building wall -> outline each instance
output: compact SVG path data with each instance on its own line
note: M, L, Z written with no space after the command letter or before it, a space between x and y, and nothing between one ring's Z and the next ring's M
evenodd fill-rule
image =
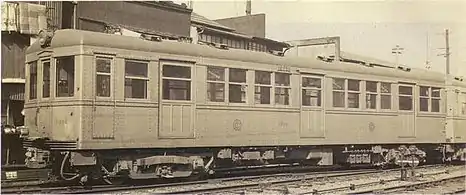
M255 15L243 16L231 18L220 19L215 21L221 24L232 28L236 30L237 32L252 36L257 37L265 38L265 14L257 14Z
M30 39L29 36L22 35L18 33L14 32L8 33L10 32L2 32L1 43L2 41L1 55L2 55L1 59L1 63L2 79L9 78L18 78L25 79L25 74L24 70L25 66L25 52L30 43Z
M180 36L189 37L190 33L190 18L191 10L173 5L177 7L171 7L165 3L149 2L103 1L79 1L77 7L77 17L79 18L78 29L91 30L101 29L99 22L106 22L114 24L118 24L131 26L137 28L169 33Z

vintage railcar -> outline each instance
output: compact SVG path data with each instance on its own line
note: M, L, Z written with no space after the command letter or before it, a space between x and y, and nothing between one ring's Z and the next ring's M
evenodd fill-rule
M90 175L108 181L122 176L134 179L184 177L202 173L212 173L223 168L282 163L295 163L321 165L348 164L371 164L378 165L400 163L401 154L409 156L409 162L419 163L428 160L448 160L460 155L465 143L465 83L448 77L452 84L448 86L444 75L429 71L405 67L390 68L379 65L324 61L312 58L290 57L260 52L230 49L224 47L163 41L76 30L60 30L52 34L42 34L40 39L27 50L27 77L25 116L28 133L23 135L28 150L26 164L30 167L53 166L58 177L68 180L79 179L86 181ZM445 128L448 112L446 98L456 94L456 103L449 109L455 110L454 125Z

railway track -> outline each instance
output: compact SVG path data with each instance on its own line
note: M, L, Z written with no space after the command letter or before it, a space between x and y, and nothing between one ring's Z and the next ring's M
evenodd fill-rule
M2 190L3 193L35 193L39 192L44 193L52 192L57 193L88 193L111 192L127 190L133 190L153 188L174 187L186 185L200 185L212 183L219 183L223 182L244 180L263 179L277 177L297 177L304 174L299 170L309 170L307 169L293 169L290 171L295 171L298 173L286 173L264 174L252 176L248 176L249 172L246 172L246 176L240 176L228 177L228 174L222 175L218 178L213 179L196 181L186 182L176 182L159 184L145 185L126 185L112 186L106 185L92 186L92 188L86 188L82 186L71 186L49 187L41 187L37 185L28 186L20 187L14 187L3 189ZM340 170L336 171L331 171L332 174L348 172L349 171L343 171ZM319 174L328 173L329 169L325 171L317 172L313 172L313 174ZM369 169L365 168L369 171L377 171L374 169ZM362 172L360 171L353 171L351 172ZM232 175L238 175L236 173Z
M417 181L407 182L397 182L393 185L390 185L382 187L376 187L371 189L367 189L361 190L355 193L360 194L385 193L398 193L405 193L430 194L434 193L449 194L456 194L465 192L465 183L466 171L449 174L441 175L435 178L425 179Z
M225 183L221 185L199 186L201 187L191 186L185 186L169 189L162 189L160 188L143 192L144 193L167 194L219 194L217 193L226 194L252 194L256 193L261 194L318 194L324 193L335 194L336 191L329 189L323 191L321 187L329 184L334 186L345 182L352 181L359 178L364 178L385 177L388 175L396 175L399 173L399 169L393 169L389 170L365 171L358 172L338 173L321 174L323 175L310 174L298 179L276 178L271 181L252 181L237 183ZM419 171L425 171L438 169L438 167L425 166L427 167L419 168ZM341 186L340 189L348 189L351 185Z
M370 177L388 175L386 174L396 175L399 169L378 170L376 169L368 169L364 170L325 171L323 172L275 174L252 176L245 176L225 178L219 178L206 180L186 182L179 182L160 184L143 185L95 186L87 189L81 186L61 187L38 188L2 190L3 193L50 193L73 194L96 193L114 193L118 192L125 193L125 192L136 193L140 192L145 193L168 194L195 194L222 193L242 191L263 191L263 189L268 187L276 189L272 191L287 191L281 189L291 185L301 185L307 183L318 183L335 182L339 180L350 180L359 177ZM426 171L430 169L447 169L441 165L428 165L418 168L419 171Z

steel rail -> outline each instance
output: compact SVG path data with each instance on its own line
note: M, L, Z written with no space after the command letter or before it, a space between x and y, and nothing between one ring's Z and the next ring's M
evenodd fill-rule
M454 176L446 178L438 179L430 181L419 182L406 184L398 185L396 186L384 187L373 189L363 190L352 193L350 194L369 194L382 192L387 191L393 192L396 191L401 191L410 188L420 186L448 181L457 179L464 178L466 177L466 173L461 174L463 175L458 176ZM466 190L464 189L458 189L460 190L453 191L453 193L458 193L463 192Z
M309 180L329 178L342 177L346 176L363 175L377 173L391 172L400 170L400 168L394 168L396 169L382 170L361 171L341 173L340 174L336 173L327 173L327 175L315 176L317 175L311 175L307 178L291 179L279 181L273 181L264 183L258 182L259 183L243 184L217 187L198 189L188 190L184 190L169 192L155 192L158 194L183 194L206 193L216 193L241 190L246 190L260 187L263 185L277 185L290 184L304 181ZM429 165L421 168L437 167L439 165Z
M125 187L115 188L102 189L82 191L76 191L71 193L96 193L105 192L126 191L155 188L155 189L163 187L172 187L189 185L196 184L201 184L216 183L211 181L207 180L206 181L194 182L189 182L169 184L156 185L138 186ZM302 178L294 179L290 180L282 181L269 182L268 184L275 184L300 181L308 179L315 179L329 177L333 177L353 175L360 174L374 173L381 172L381 170L369 170L365 171L355 170L350 171L338 171L330 173L329 172L321 173L315 172L310 174L327 174L320 176L310 176ZM215 188L192 190L181 191L171 192L161 192L156 194L181 194L203 192L210 192L221 191L238 188L249 188L258 186L263 184L261 183L256 183L252 184L240 185L220 187ZM225 181L245 180L250 179L260 179L265 177L261 176L255 177L240 177L233 179L228 177ZM301 174L295 175L291 174L287 176L300 176ZM271 175L266 177L275 177ZM222 182L221 180L216 182Z
M108 192L127 191L145 189L155 188L172 187L190 185L202 184L215 183L244 180L261 179L277 177L294 177L298 176L302 177L289 182L306 180L306 174L310 180L311 179L316 178L315 175L320 174L327 174L327 176L321 176L321 178L326 177L330 174L341 174L339 175L335 175L330 177L335 177L348 175L365 174L399 170L399 167L394 169L374 169L354 170L323 171L319 172L295 173L283 173L263 175L249 176L243 176L224 178L220 178L196 181L184 182L165 183L161 184L139 185L130 185L108 186L110 185L93 186L88 189L82 186L75 186L53 187L42 188L38 187L29 188L11 189L2 190L3 193L25 193L44 192L48 192L74 194L95 193ZM424 168L429 167L444 167L446 166L437 164L435 165L429 165L419 166ZM314 175L314 177L309 177L310 175Z

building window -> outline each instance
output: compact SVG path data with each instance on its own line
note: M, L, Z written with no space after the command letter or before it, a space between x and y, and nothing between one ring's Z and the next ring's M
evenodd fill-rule
M321 101L322 81L320 78L304 77L302 79L302 105L305 106L313 106L320 107L321 105Z
M57 80L56 87L56 96L59 97L73 97L74 95L74 88L75 66L75 57L73 56L67 56L65 57L61 57L57 58L56 65L56 76Z
M284 105L289 105L290 82L290 74L282 73L275 73L275 104Z
M428 87L424 86L420 86L420 90L419 99L420 97L419 103L420 107L420 111L425 112L440 112L440 88Z
M381 82L383 83L380 83L381 102L381 109L385 110L389 109L387 110L391 109L392 96L391 95L391 83L387 83Z
M377 85L379 83L371 81L366 81L366 108L369 109L376 109L377 107L377 95L378 97L377 88L378 88Z
M271 87L272 89L271 80L271 72L259 71L255 71L255 104L270 104L271 94Z
M413 108L413 87L411 86L399 86L399 110L412 110Z
M246 72L248 72L244 69L229 69L229 102L234 103L246 103L247 96L246 95L247 88L246 79Z
M125 60L125 87L124 91L125 95L125 98L146 99L147 97L147 84L149 79L148 78L148 63L146 62L137 61L129 60Z
M111 62L112 60L108 58L97 58L96 61L96 95L99 97L110 97L111 87Z
M30 73L29 82L29 99L32 100L37 98L37 62L33 62L29 64L29 75Z
M163 66L163 99L168 100L176 100L191 101L191 67L186 66L164 65Z
M333 107L345 107L345 91L346 87L345 83L345 79L335 78L333 80Z
M214 102L224 102L225 98L225 68L219 67L207 67L207 96L209 101Z
M42 96L43 98L47 98L50 97L50 70L51 66L50 65L50 61L45 61L47 62L43 62L43 87Z

